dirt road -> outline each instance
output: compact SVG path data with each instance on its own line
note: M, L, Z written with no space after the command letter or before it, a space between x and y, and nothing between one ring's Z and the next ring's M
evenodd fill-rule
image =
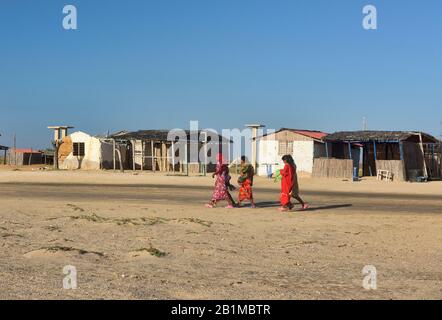
M0 187L0 199L48 199L57 200L63 199L73 201L107 201L111 200L120 201L136 201L142 203L159 203L179 205L190 202L202 204L209 200L211 193L210 187L202 186L188 186L178 185L148 184L132 185L118 184L110 185L88 184L48 183L2 183ZM381 193L375 195L366 193L330 191L316 191L308 190L301 193L311 205L310 211L320 211L332 209L350 210L367 211L398 213L414 213L418 211L429 213L442 214L442 197L435 195L422 195ZM279 204L277 200L279 195L277 189L255 187L255 194L256 200L259 208L277 207Z
M257 209L206 209L203 205L212 194L208 186L178 183L174 177L169 183L99 184L68 183L10 182L0 183L0 298L96 299L106 298L125 299L372 299L442 298L442 199L437 194L420 192L414 195L401 193L377 193L350 189L343 184L323 190L311 182L303 194L312 206L312 211L283 213L277 211L278 188L269 184L256 187ZM362 269L367 265L374 265L377 271L377 290L367 290L362 287ZM63 289L63 267L70 264L77 269L78 287L75 291Z

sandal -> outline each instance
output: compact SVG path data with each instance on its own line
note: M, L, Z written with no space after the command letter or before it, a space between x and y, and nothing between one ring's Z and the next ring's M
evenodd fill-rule
M305 210L309 209L309 204L305 203L304 204L300 210L301 211L307 211Z

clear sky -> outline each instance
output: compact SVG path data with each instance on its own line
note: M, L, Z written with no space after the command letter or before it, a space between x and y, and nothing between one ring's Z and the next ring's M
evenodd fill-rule
M0 0L0 144L11 145L13 133L17 134L18 147L47 147L52 136L46 125L67 124L92 134L102 134L108 131L171 128L188 128L188 120L199 120L203 128L241 128L245 123L260 122L271 128L288 127L333 131L362 129L362 117L367 116L369 129L398 130L421 130L436 135L441 134L442 108L442 2L438 0L419 1L415 0L223 0L64 0ZM378 31L367 31L362 28L362 7L368 4L376 5L378 12ZM78 30L68 32L62 28L63 8L67 4L74 4L78 10Z

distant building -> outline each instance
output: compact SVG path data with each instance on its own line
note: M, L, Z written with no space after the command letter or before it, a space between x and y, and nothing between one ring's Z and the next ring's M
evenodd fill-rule
M283 168L282 156L288 154L292 155L296 163L298 171L306 172L311 174L313 169L313 163L315 158L326 157L326 147L323 138L328 134L320 131L292 129L288 128L283 128L273 133L264 135L258 138L258 167L257 174L263 176L269 175L279 169Z
M206 165L198 159L192 163L190 155L191 145L196 147L198 151L206 147L210 151L218 153L221 149L222 144L230 144L229 140L221 137L215 141L200 141L201 131L196 133L196 138L187 131L187 152L187 156L182 162L173 160L169 150L173 150L172 143L176 147L176 142L168 140L169 130L143 130L134 132L121 131L106 137L92 136L83 132L75 132L63 138L58 151L59 168L73 170L79 169L88 170L113 169L120 169L119 155L121 155L122 169L147 171L195 173L214 172L215 164ZM224 150L229 150L231 146L227 146Z
M182 147L187 149L187 155L180 161L175 161L169 151L174 149L177 145L176 141L170 141L168 136L171 130L141 130L133 132L128 132L124 131L113 134L109 138L114 139L120 143L126 144L128 153L127 158L126 168L133 170L141 170L167 172L197 173L214 172L216 165L215 163L207 164L202 163L200 159L192 159L189 152L193 149L198 150L198 155L205 147L211 153L208 156L224 151L225 158L229 159L230 146L231 141L210 131L201 130L193 132L184 131L187 137L187 145ZM211 135L218 137L213 141L210 139Z
M4 153L1 158L2 158L2 163L6 165L7 163L7 152L9 148L5 146L0 145L0 151L3 151Z
M89 170L110 169L114 168L113 154L114 148L113 141L105 138L92 136L80 131L71 134L63 138L59 148L58 154L59 168L72 170L79 169ZM127 154L125 146L117 145L114 147L119 149L121 153L123 165L124 166L126 162L126 154ZM119 157L115 156L116 167L119 168Z
M42 156L43 152L41 151L30 149L9 149L9 151L7 155L7 163L11 165L23 166L24 165L34 165L43 164L43 160Z
M330 161L322 160L321 166L315 167L317 175L324 175L324 170L329 170L328 176L332 176L339 172L345 172L344 176L352 176L354 168L349 167L345 164L345 160L349 160L358 161L352 167L359 167L360 160L362 160L361 169L363 176L377 176L379 170L387 171L393 175L393 180L406 181L414 181L421 177L433 179L440 179L442 163L441 156L441 142L431 135L421 132L383 131L355 131L351 132L337 132L324 138L328 145L333 151L328 154ZM348 147L351 144L358 144L362 152L362 157L349 156ZM329 165L333 162L333 166L340 166L336 159L342 159L342 164L348 168L343 170L331 169Z

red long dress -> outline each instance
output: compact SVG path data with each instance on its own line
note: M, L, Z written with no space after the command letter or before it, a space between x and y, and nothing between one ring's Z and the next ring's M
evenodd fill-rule
M290 203L290 198L291 198L290 194L292 191L294 174L295 172L295 168L289 164L285 164L284 168L280 171L281 177L282 175L281 186L281 190L280 201L282 206L288 206Z

